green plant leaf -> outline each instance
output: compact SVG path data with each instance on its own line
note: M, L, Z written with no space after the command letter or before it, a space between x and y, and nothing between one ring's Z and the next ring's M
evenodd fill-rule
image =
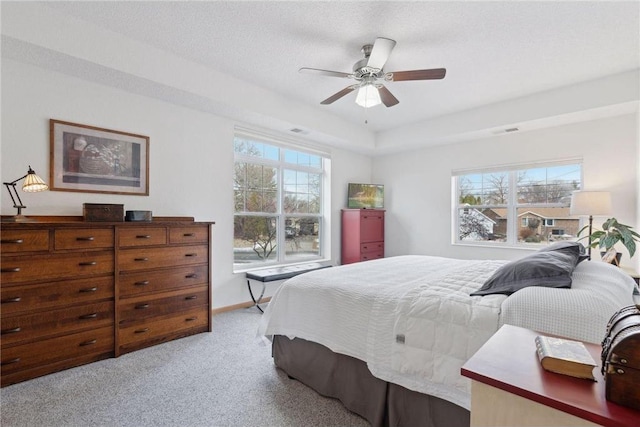
M616 226L618 223L616 219L614 218L610 218L604 222L602 227L604 231L605 230L608 230L611 225Z
M621 238L619 234L620 233L616 233L610 232L600 240L600 247L604 247L608 249L609 248L615 245Z
M580 236L582 232L585 232L583 231L588 230L589 226L587 225L584 226L578 231L577 236ZM589 235L585 236L582 238L587 237L589 237L587 236Z
M633 257L636 250L636 245L634 241L632 240L627 241L623 242L628 251L629 251L630 257Z

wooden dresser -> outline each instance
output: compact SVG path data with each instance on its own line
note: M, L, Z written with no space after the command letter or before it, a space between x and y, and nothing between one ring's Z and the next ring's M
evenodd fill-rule
M384 233L385 211L378 209L342 209L342 215L341 264L347 264L375 259L384 258Z
M75 366L114 356L177 338L211 330L210 310L211 302L209 261L210 257L210 223L194 222L192 218L156 218L151 222L122 222L112 223L84 222L81 217L35 217L39 221L26 223L1 223L1 309L1 386L7 385Z

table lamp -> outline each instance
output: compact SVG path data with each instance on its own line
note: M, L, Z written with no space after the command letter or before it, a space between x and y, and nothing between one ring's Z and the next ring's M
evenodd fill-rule
M588 259L591 260L591 248L592 238L591 240L593 216L596 215L603 216L610 215L612 211L611 195L610 192L604 191L574 191L572 194L570 208L570 215L589 216L589 234Z
M30 165L27 174L11 182L3 182L9 192L10 196L17 211L17 215L7 218L3 218L3 221L18 222L28 222L30 220L22 214L22 209L27 208L22 202L16 188L16 185L19 181L24 179L24 182L22 186L22 191L27 192L36 192L45 191L49 189L48 185L37 175Z

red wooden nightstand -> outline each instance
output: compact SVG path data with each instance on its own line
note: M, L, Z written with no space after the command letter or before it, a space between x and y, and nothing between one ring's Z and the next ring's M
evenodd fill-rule
M537 332L509 325L505 325L465 363L461 370L462 375L472 380L471 414L471 426L591 426L595 425L629 427L640 426L640 412L605 400L605 382L599 367L594 368L596 382L545 371L539 362L534 341ZM600 364L601 345L585 343L593 358Z

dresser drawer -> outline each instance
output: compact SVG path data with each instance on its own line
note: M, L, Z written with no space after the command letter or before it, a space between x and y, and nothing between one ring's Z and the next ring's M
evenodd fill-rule
M198 226L200 227L171 227L169 231L169 242L173 244L194 243L203 243L208 242L210 232L209 227Z
M134 227L132 228L128 227L118 228L118 235L119 247L147 246L158 245L165 245L167 242L167 232L165 227Z
M30 285L15 286L11 287L4 286L0 288L1 314L6 316L25 311L36 311L52 309L62 305L73 304L84 304L94 301L105 299L114 299L114 280L113 276L103 277L71 280Z
M208 265L196 265L194 266L181 267L169 270L153 270L134 273L123 273L119 275L119 293L121 297L129 297L147 293L162 292L182 288L189 287L200 284L207 284L209 279L209 269Z
M19 345L2 350L1 363L2 376L16 372L68 359L76 358L91 353L108 353L113 352L114 342L114 331L112 327L105 327L94 330L48 339L41 340L28 344Z
M55 334L57 335L90 328L92 329L113 325L114 307L114 302L103 302L74 307L54 310L31 314L3 317L1 328L1 334L3 353L6 346L26 341L34 340Z
M114 229L102 228L100 229L58 229L54 231L54 246L56 250L77 249L114 248Z
M373 252L369 252L361 254L361 256L360 260L363 261L384 258L384 251L375 251Z
M118 342L119 346L127 346L146 341L161 342L189 329L200 328L200 329L208 327L209 321L209 308L205 306L176 316L152 321L146 323L142 325L137 325L119 329L118 334Z
M184 312L200 306L207 305L209 297L208 292L208 286L191 289L182 290L174 292L167 296L146 297L139 297L129 300L120 301L118 310L119 314L119 327L121 328L136 323L140 323L150 318L175 314L180 312Z
M203 264L208 262L208 245L194 246L164 247L156 248L126 249L119 251L119 257L118 262L120 271L131 271L184 265Z
M37 251L49 251L49 230L2 230L1 235L1 242L0 251L2 254L26 252Z
M3 284L28 282L28 281L70 278L110 273L114 272L114 253L110 251L96 251L92 252L85 252L29 256L21 256L3 257L0 276Z
M372 252L379 252L384 251L384 242L379 241L381 242L375 242L361 243L360 248L360 250L362 254Z

